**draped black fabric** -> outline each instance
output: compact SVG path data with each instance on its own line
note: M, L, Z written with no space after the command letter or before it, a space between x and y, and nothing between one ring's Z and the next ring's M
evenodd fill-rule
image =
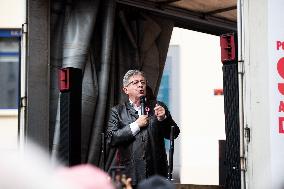
M115 150L107 148L105 159L102 159L101 149L102 140L101 133L103 133L106 125L110 108L115 105L126 100L126 96L122 94L122 78L128 69L138 69L144 71L150 86L153 90L155 95L157 94L165 62L173 25L171 21L135 9L122 7L117 6L114 0L107 0L101 1L97 0L65 1L54 0L51 5L51 92L50 105L51 125L50 136L53 137L56 120L56 113L58 97L59 92L57 88L57 68L64 67L75 67L83 70L82 107L82 147L82 163L88 162L108 169L114 156Z

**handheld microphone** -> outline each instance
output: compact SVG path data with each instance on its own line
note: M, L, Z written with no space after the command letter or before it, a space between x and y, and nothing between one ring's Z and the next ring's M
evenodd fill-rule
M141 96L140 99L141 111L141 115L146 115L145 108L145 103L146 101L145 96Z

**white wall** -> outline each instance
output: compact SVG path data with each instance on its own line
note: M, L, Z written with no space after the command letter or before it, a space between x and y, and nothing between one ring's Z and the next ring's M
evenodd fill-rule
M0 150L1 152L6 151L13 151L17 150L18 132L18 110L17 110L0 109ZM24 0L0 0L0 29L16 29L21 28L23 23L25 23L26 7L26 1Z
M279 102L284 100L284 96L279 93L277 83L283 83L283 78L281 78L277 72L277 63L279 59L284 57L283 49L277 50L276 45L276 41L284 41L283 9L284 2L279 0L252 0L250 1L245 1L245 66L245 122L251 129L251 141L248 145L248 149L247 153L248 157L247 185L249 189L264 189L269 188L278 189L283 188L284 184L283 180L284 172L284 155L283 151L284 139L284 134L279 132L278 117L283 117L284 113L278 111Z
M0 28L21 28L23 23L25 23L26 7L26 1L24 0L0 0Z
M180 107L179 108L179 117L180 121L179 125L181 129L180 140L181 183L192 184L205 184L218 185L219 181L218 158L218 140L225 139L223 100L223 96L214 96L214 88L223 88L222 79L223 75L222 70L222 65L220 59L220 55L219 36L215 36L191 31L178 28L174 28L170 44L180 46L180 58L179 73L178 77L180 89L179 94Z
M244 82L245 100L244 98L245 106L245 122L251 130L251 141L248 147L248 167L247 178L248 188L253 189L270 188L271 178L269 161L270 163L270 141L269 121L268 82L268 67L267 63L268 59L267 50L267 0L252 0L245 3L245 78Z
M18 122L17 124L18 119L17 118L18 114L18 110L0 110L0 151L3 152L3 150L13 151L17 150L17 145L18 127Z

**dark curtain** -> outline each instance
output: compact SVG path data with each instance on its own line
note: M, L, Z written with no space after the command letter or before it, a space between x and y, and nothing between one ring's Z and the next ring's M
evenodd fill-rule
M134 9L127 7L121 7L117 6L114 0L105 0L100 2L99 0L65 1L58 1L52 1L51 19L51 85L50 111L51 118L50 123L51 127L50 134L52 142L54 131L56 127L56 120L59 116L55 113L58 107L57 68L62 67L75 67L83 70L82 107L82 156L82 163L88 162L107 169L112 161L116 150L107 148L105 157L102 156L102 134L106 127L109 111L111 107L126 100L126 96L122 94L122 78L128 69L138 69L144 71L150 86L153 90L155 95L157 94L165 62L173 25L171 21Z

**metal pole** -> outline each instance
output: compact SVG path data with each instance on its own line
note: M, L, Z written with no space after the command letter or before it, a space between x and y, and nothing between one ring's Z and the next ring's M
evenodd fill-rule
M244 114L243 89L243 85L244 67L243 50L244 52L243 44L244 40L243 35L244 30L243 29L243 0L238 0L238 5L237 3L238 9L237 8L238 18L238 67L238 74L239 94L239 115L240 135L240 156L241 176L241 189L245 189L246 187L245 180L246 164L245 153L244 132Z
M26 134L26 126L25 128L26 120L26 115L27 97L26 88L27 84L26 75L26 58L27 52L26 54L27 36L27 25L26 23L22 25L21 47L20 74L20 104L19 117L18 136L18 143L20 151L23 151L26 142L25 138Z
M171 126L170 141L169 157L169 161L168 174L168 180L171 181L172 179L173 166L173 162L174 146L174 126Z
M103 133L101 133L101 161L102 165L100 166L103 170L107 170L105 168L105 134Z

